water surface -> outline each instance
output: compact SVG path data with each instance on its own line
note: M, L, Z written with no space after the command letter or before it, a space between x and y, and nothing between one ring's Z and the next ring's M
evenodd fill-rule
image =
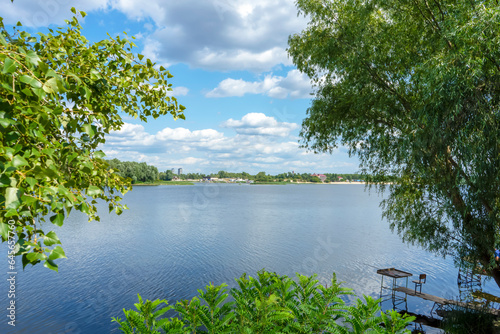
M130 208L121 215L107 214L107 207L102 207L101 221L88 223L84 214L72 214L62 228L54 228L62 241L68 259L59 260L59 274L38 265L18 273L16 289L17 320L15 330L7 325L5 310L0 325L0 333L118 333L117 326L110 321L113 316L123 317L122 308L132 308L139 294L148 299L163 298L171 302L192 297L209 282L235 284L234 279L244 273L253 275L262 268L291 276L296 272L310 275L316 272L321 282L328 283L333 273L359 296L366 295L377 297L380 291L380 276L375 273L377 268L395 267L415 274L426 273L429 281L423 287L424 292L448 298L458 295L456 280L457 274L451 259L438 258L416 247L403 244L382 219L379 204L383 198L374 191L368 193L363 185L271 185L197 184L193 186L177 186L137 187L125 196L124 201ZM418 313L429 313L433 304L409 296L408 310ZM3 310L8 306L6 279L1 281L0 305ZM483 291L495 293L498 289L493 282L487 282ZM7 259L1 265L7 278ZM6 243L0 249L3 255L7 253Z

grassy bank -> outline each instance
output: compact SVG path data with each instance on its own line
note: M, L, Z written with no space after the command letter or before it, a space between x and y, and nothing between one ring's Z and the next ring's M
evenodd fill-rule
M295 183L285 182L255 182L250 184L257 185L286 185L293 184Z

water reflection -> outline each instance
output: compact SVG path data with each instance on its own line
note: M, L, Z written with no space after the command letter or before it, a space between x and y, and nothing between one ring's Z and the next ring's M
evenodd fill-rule
M235 279L245 272L252 276L262 268L292 277L297 272L309 275L316 273L323 284L331 281L332 272L359 296L368 295L378 298L381 277L375 273L377 268L394 267L417 274L427 273L425 292L447 298L458 296L457 273L451 260L438 258L416 247L403 244L382 219L379 204L381 198L375 193L368 194L362 185L322 186L318 185L252 186L202 184L193 186L179 186L137 187L125 197L124 202L131 208L120 216L106 214L107 208L103 206L101 222L87 223L85 215L72 214L62 228L54 228L58 234L69 259L60 261L60 272L56 273L39 266L29 268L18 276L19 326L13 331L0 322L0 333L103 333L118 332L110 319L114 316L122 316L122 308L133 308L138 293L149 299L163 298L171 302L192 297L209 282L228 283L230 287L236 286ZM408 298L408 311L429 315L433 304L416 298ZM483 291L494 294L497 289L493 281L483 284ZM0 295L0 305L6 305L6 295ZM0 289L4 292L6 282L1 280ZM5 244L0 251L6 253Z

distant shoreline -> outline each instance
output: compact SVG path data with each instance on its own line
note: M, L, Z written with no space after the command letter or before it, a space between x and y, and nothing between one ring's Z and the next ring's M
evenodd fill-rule
M252 185L296 185L308 184L327 185L365 185L368 183L364 182L264 182L260 183L258 182L254 182L256 183L252 183Z
M194 182L190 181L162 181L164 182L146 183L140 183L132 184L132 187L137 186L156 186L165 185L169 186L182 185L194 185Z
M308 184L321 185L367 185L371 184L375 185L375 183L359 182L355 181L351 182L340 182L335 182L261 182L263 183L257 182L250 183L238 182L207 182L210 184L231 184L254 185L304 185ZM197 181L162 181L164 182L152 183L142 183L132 184L132 186L159 186L164 185L169 186L184 185L205 184L205 182ZM383 184L389 185L393 183L388 182Z

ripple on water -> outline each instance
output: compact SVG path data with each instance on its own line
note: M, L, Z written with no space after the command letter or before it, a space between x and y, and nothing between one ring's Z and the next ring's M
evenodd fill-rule
M197 295L197 290L212 282L219 284L225 282L231 287L236 287L235 279L245 272L252 276L262 268L291 276L298 272L309 275L317 272L321 284L329 283L333 273L359 296L364 294L377 297L380 290L380 275L375 274L377 268L396 267L416 274L427 273L428 281L423 288L425 292L449 298L458 295L456 280L457 272L450 259L443 260L416 247L404 245L381 218L379 203L382 197L364 192L364 186L317 186L313 185L285 186L196 185L188 187L138 187L126 195L124 201L131 209L120 216L101 214L101 222L88 223L83 215L72 214L62 228L55 227L69 259L61 261L59 274L37 266L18 274L17 296L19 320L16 332L42 333L61 332L103 333L118 332L116 326L110 322L112 316L123 317L122 308L133 308L139 294L148 299L165 298L171 303ZM408 305L411 312L429 312L432 304L409 296ZM492 282L487 282L483 290L495 293L497 289ZM15 333L9 328L5 329L1 323L0 333ZM5 304L7 296L0 296L0 303ZM0 290L7 287L2 280ZM7 252L4 244L0 252Z

